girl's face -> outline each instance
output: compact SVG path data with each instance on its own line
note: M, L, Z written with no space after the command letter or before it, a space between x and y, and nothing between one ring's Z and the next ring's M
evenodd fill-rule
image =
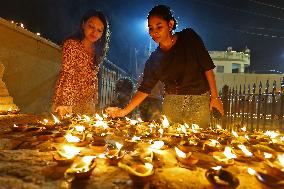
M158 16L152 16L148 19L148 23L149 33L152 38L156 43L160 43L163 42L170 37L172 28L173 27L173 23L171 22L172 21L168 22L162 18Z
M100 39L101 38L104 31L104 26L102 21L97 17L90 17L87 21L87 22L83 24L84 38L85 39L93 43Z

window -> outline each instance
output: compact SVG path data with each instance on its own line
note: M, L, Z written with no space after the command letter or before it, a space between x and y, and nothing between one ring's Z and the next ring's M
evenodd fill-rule
M239 73L241 70L241 65L237 63L232 63L232 73Z
M217 66L216 71L218 73L224 73L224 66Z

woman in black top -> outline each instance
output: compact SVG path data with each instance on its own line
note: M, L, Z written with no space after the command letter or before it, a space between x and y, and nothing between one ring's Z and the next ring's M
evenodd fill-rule
M176 28L177 23L171 12L170 8L164 5L156 5L149 13L147 18L148 20L149 34L155 42L159 44L158 48L151 54L145 65L143 81L137 91L132 100L123 110L116 107L111 107L106 110L111 117L122 117L126 115L130 112L144 100L158 81L162 81L165 85L165 97L163 105L163 113L167 116L170 121L189 124L196 123L203 127L207 126L209 122L209 111L214 107L222 114L224 114L222 102L218 97L213 70L215 67L200 37L191 29L186 28L180 32L172 33Z

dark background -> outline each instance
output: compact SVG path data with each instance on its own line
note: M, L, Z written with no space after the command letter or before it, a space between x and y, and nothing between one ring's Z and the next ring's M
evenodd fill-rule
M77 29L81 17L83 13L92 8L102 10L109 19L112 34L108 59L129 72L133 72L134 67L133 63L135 56L135 48L139 66L142 69L145 58L145 52L149 46L150 40L146 27L146 18L148 13L155 4L165 4L171 7L179 22L178 31L186 27L191 27L199 33L203 40L208 50L225 50L230 46L237 51L243 51L246 46L251 50L251 70L267 70L272 69L284 72L284 0L169 0L165 1L145 0L34 0L2 0L0 8L0 16L5 19L23 23L28 30L35 33L40 32L42 36L50 40L59 44L71 33Z

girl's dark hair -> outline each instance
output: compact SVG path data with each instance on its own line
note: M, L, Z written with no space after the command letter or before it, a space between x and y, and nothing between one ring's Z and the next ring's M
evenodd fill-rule
M168 22L170 22L172 19L174 22L174 24L172 29L175 30L177 25L177 21L174 17L170 8L171 7L169 7L165 5L156 5L155 7L151 9L151 10L148 14L147 19L148 19L152 16L156 16L160 17Z
M94 57L95 61L94 62L94 66L95 66L101 63L104 59L109 49L110 31L108 22L106 18L102 12L97 10L92 9L88 11L82 16L80 23L80 28L74 34L67 38L68 39L73 39L82 40L84 39L84 35L83 24L87 22L89 18L94 17L95 17L99 18L102 22L104 26L104 30L102 36L99 40L95 42L94 48L95 50Z

